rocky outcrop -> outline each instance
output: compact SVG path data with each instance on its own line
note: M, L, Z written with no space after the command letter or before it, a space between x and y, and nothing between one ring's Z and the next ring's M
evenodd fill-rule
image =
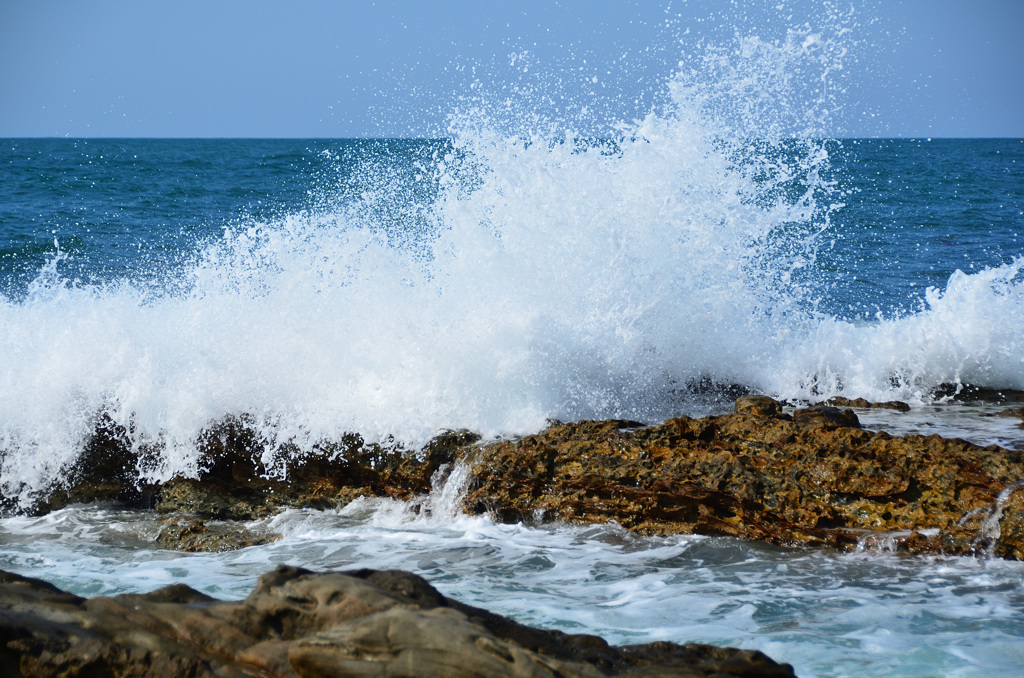
M736 414L696 419L681 417L657 426L637 428L634 422L605 421L559 424L537 435L487 446L469 458L474 483L465 503L469 512L487 512L504 521L558 520L583 523L617 521L628 529L645 533L690 533L734 536L784 545L812 545L847 549L867 547L956 554L985 553L1016 559L1024 558L1024 491L1015 484L1024 478L1022 453L933 436L897 437L861 429L854 412L824 405L784 414L780 404L763 397L740 397Z
M160 486L135 487L123 431L103 429L89 445L82 467L68 474L71 482L39 510L74 501L110 500L154 508L169 517L161 544L181 549L226 548L273 536L239 533L221 539L221 521L257 520L289 507L335 508L362 496L410 499L427 493L455 463L467 464L473 479L464 506L471 513L488 513L502 521L618 522L632 531L661 534L692 533L734 536L784 545L895 549L918 553L979 554L1024 559L1024 491L1017 483L1024 478L1022 452L931 436L898 437L862 429L853 408L835 406L849 400L793 410L766 396L744 395L737 399L734 414L694 419L683 416L653 427L630 421L559 423L534 436L480 445L478 436L466 431L446 431L417 454L388 444L367 444L355 434L302 455L281 449L281 457L289 460L284 476L263 466L261 441L243 419L224 421L200 440L206 459L199 478L176 478Z
M232 521L208 521L186 515L173 515L162 520L162 526L156 538L156 544L162 548L187 552L223 552L276 541L280 535L264 531L254 531L239 523Z
M793 676L792 669L758 652L691 644L656 643L614 648L598 637L535 629L443 596L421 578L405 572L364 570L318 574L284 565L262 577L247 599L235 603L216 600L181 584L146 594L82 599L43 582L0 571L0 674L13 677L98 676L225 678L246 676L329 678L333 676L485 677L720 676Z
M325 441L304 456L284 445L277 454L287 461L285 475L278 469L268 469L262 460L265 444L245 417L225 419L206 431L197 442L202 454L201 471L197 478L177 477L159 485L138 482L138 467L145 464L146 450L135 449L125 429L103 418L75 464L63 473L65 481L32 506L14 507L10 498L0 497L0 510L43 514L75 503L108 502L132 508L154 508L161 513L217 520L255 520L268 517L288 507L322 509L339 507L360 496L373 496L406 499L429 491L435 472L450 465L481 437L466 430L447 431L434 438L422 450L411 451L394 442L366 443L360 435L348 434L339 441Z
M893 410L904 413L912 410L906 402L898 401L872 402L862 398L851 399L844 397L833 397L824 403L830 406L850 408L854 407L865 409L886 409Z

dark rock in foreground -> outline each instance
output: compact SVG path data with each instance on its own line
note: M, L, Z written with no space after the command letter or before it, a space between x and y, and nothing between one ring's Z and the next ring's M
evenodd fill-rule
M65 593L44 582L0 571L0 674L7 676L130 676L137 678L262 676L266 677L399 676L489 677L714 676L793 676L792 668L757 652L698 645L661 642L614 648L598 637L535 629L442 596L423 579L405 572L364 570L319 574L284 566L262 576L253 592L242 602L218 601L180 584L142 595L124 595L86 599Z

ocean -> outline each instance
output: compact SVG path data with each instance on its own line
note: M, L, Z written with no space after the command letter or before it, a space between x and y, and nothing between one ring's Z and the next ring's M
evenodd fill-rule
M469 428L491 439L537 432L549 421L618 417L650 422L729 411L736 392L761 392L796 403L818 402L835 395L906 401L911 413L865 413L864 425L897 433L927 432L1024 450L1024 432L1013 419L981 417L1019 402L1024 385L1024 139L836 139L751 133L750 125L727 125L712 106L692 106L693 88L677 87L670 107L596 137L546 128L510 132L473 109L458 115L439 139L7 139L0 141L0 496L0 566L87 595L149 590L177 581L228 599L245 596L260 573L281 562L317 569L402 568L422 574L444 593L531 624L602 635L614 643L695 641L760 649L806 676L973 676L1014 674L1024 668L1024 564L990 559L782 549L724 537L639 537L616 527L503 525L457 513L451 488L437 488L428 513L394 501L359 500L337 511L288 511L254 527L284 534L278 542L221 554L183 554L155 548L156 517L110 506L73 506L39 517L24 510L61 483L101 416L125 426L141 455L139 479L154 481L198 473L197 436L224 417L245 414L260 434L266 466L287 469L288 456L349 432L417 447L445 428Z

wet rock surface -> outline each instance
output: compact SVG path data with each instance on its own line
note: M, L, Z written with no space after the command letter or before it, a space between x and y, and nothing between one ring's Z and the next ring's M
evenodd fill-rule
M862 398L851 399L844 397L833 397L824 403L830 406L850 408L877 409L887 409L905 413L911 410L910 406L906 402L898 401L872 402Z
M186 515L173 515L162 520L162 526L156 538L156 544L162 548L187 552L222 552L269 543L278 539L279 535L265 531L255 531L242 524L231 521L216 521L212 522Z
M1024 558L1024 490L1014 485L1024 477L1024 454L937 436L896 437L860 429L853 411L826 406L796 410L791 416L769 403L740 398L737 414L697 419L681 417L657 426L636 428L625 422L601 421L557 425L537 435L487 446L468 459L475 482L465 502L471 512L488 512L503 521L560 520L575 522L617 521L628 529L652 534L687 533L734 536L784 545L809 545L851 549L861 545L920 553L991 554L1014 559Z
M210 428L197 443L204 457L198 477L176 477L162 483L142 483L137 480L147 450L134 451L126 431L102 421L74 467L65 470L65 482L30 507L16 507L10 497L0 497L0 509L39 515L77 503L105 502L130 508L155 509L160 513L216 520L246 521L267 518L286 508L330 509L340 507L361 496L406 499L429 492L435 473L448 467L481 437L465 430L443 432L420 451L411 451L392 443L366 443L359 435L351 434L338 441L326 441L306 455L297 455L284 445L276 456L288 460L279 467L269 468L263 462L264 443L244 418L230 418Z
M791 666L776 663L762 653L703 645L660 642L614 648L598 637L535 629L443 596L420 577L405 572L364 570L320 574L283 566L264 575L245 601L223 602L179 584L141 595L123 595L85 599L61 591L44 582L0 571L0 674L7 676L131 676L135 677L204 676L328 677L335 676L465 676L507 678L514 676L694 676L793 676Z
M536 435L484 445L469 431L448 431L415 454L396 445L367 444L355 434L302 456L281 450L282 467L266 468L261 442L242 418L220 423L201 442L206 461L198 478L175 478L158 486L134 486L129 470L140 462L129 457L123 431L103 429L90 444L83 469L69 474L70 483L38 508L42 512L72 502L102 500L153 508L178 522L166 525L162 546L181 549L226 548L233 540L209 534L216 521L248 521L266 518L288 507L323 509L340 507L361 496L409 499L427 494L456 464L467 464L472 480L463 506L469 513L487 513L502 521L563 521L583 523L615 521L638 533L727 535L785 545L892 549L918 553L979 554L1024 560L1024 489L1015 484L1024 478L1024 454L994 446L982 447L957 439L915 435L900 437L862 429L853 408L865 405L857 400L791 410L767 396L741 395L734 414L694 419L683 416L653 427L630 421L559 423ZM237 547L258 542L241 533L232 537Z
M1021 419L1021 426L1024 427L1024 407L1018 408L1010 408L991 414L983 414L982 416L1000 417L1009 418L1017 418Z

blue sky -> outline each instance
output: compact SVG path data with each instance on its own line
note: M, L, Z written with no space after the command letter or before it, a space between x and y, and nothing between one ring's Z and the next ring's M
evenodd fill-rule
M700 41L729 46L738 34L777 37L788 27L822 23L821 3L796 0L766 11L763 2L700 1L481 2L432 0L359 2L234 0L157 2L114 0L79 2L0 0L0 136L187 137L321 137L434 135L444 128L446 117L480 87L493 97L530 87L533 98L583 100L593 115L629 121L656 106L675 67L692 65ZM854 0L836 4L842 14L853 8L843 72L834 76L838 93L826 133L839 136L1024 136L1024 3L1020 0Z

